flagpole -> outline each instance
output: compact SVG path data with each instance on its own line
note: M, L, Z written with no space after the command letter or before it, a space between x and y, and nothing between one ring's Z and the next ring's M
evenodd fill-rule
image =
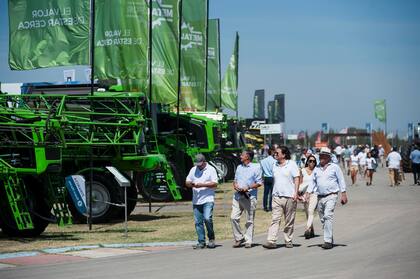
M149 47L148 51L149 57L149 93L149 117L152 118L152 9L153 1L151 0L149 0L149 24L148 22L149 27L149 31L148 33L149 37L149 41L148 43Z
M236 61L236 78L237 76L236 85L236 118L239 119L238 112L239 107L238 106L238 94L239 76L238 71L239 73L239 36L238 32L236 32L237 46L237 50L236 56L237 54Z
M207 103L208 93L208 53L208 44L209 38L208 40L209 30L209 1L207 0L207 13L206 32L206 47L205 58L206 56L205 67L206 71L205 78L205 110L203 111L207 111L208 101Z
M179 34L178 51L178 82L177 103L177 111L176 132L176 147L177 153L179 150L178 146L179 144L179 135L178 137L179 130L179 126L180 108L180 104L181 84L181 56L182 34L181 36L183 18L182 15L183 0L180 0L179 3L180 7L179 8L179 21L178 30ZM177 154L177 159L179 156L179 154Z
M221 56L220 39L220 19L217 19L218 33L218 42L219 58L218 56L219 62L219 82L219 105L218 110L221 111L222 111L222 103L221 88L222 84L221 69Z

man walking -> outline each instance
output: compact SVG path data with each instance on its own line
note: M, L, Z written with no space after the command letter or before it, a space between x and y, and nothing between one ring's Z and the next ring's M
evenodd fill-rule
M410 154L411 165L414 178L414 185L420 185L420 147L417 145L415 145L413 150Z
M213 212L215 191L213 190L217 187L218 177L215 168L208 164L203 154L197 154L195 158L195 166L190 171L186 179L186 186L192 188L193 196L193 207L195 226L198 237L198 243L192 248L197 249L202 249L206 247L204 223L206 228L209 241L207 247L210 248L215 248L215 238L213 226Z
M273 165L277 162L274 157L274 153L275 151L271 148L269 149L268 150L268 156L264 159L260 161L261 168L263 173L264 181L264 188L263 205L264 211L268 212L273 210L272 209L272 201L273 179L273 171L272 173Z
M244 242L245 244L245 248L251 248L252 246L254 231L254 223L255 213L257 206L257 188L262 185L261 170L259 164L251 163L255 154L251 151L243 151L240 157L242 163L237 167L233 184L233 187L235 191L232 203L231 221L234 240L233 248L241 247ZM241 215L245 211L246 216L245 233L243 233L240 224Z
M321 222L323 224L324 234L324 243L322 246L323 249L329 249L333 248L333 221L334 211L338 197L338 193L341 192L341 204L345 205L348 201L346 191L346 186L343 174L339 166L335 164L331 163L331 152L329 148L323 147L320 153L320 165L316 167L313 173L314 174L313 183L310 184L305 195L305 199L309 199L309 194L315 192L318 194L318 210Z
M285 220L284 231L285 248L293 248L293 243L292 243L294 228L294 224L296 212L298 193L300 175L300 171L297 165L291 158L289 149L285 146L281 146L276 150L277 162L273 167L273 175L274 179L273 194L272 221L268 230L267 243L263 245L264 248L269 249L277 248L277 240L282 214Z
M390 185L391 187L399 185L399 176L400 164L402 159L400 155L397 151L397 147L393 147L392 152L389 153L386 159L387 164L388 168L388 172L390 180Z

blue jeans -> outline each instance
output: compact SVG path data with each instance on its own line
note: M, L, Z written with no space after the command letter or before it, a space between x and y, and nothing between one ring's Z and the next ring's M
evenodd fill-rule
M273 182L273 178L271 177L265 177L264 180L264 187L263 206L264 210L268 210L271 211L272 209L272 200Z
M204 244L205 244L205 235L204 224L205 224L207 231L208 238L209 240L213 240L215 239L213 226L213 222L212 218L213 216L213 212L214 202L209 202L199 205L193 205L194 218L196 231L198 236L198 242Z

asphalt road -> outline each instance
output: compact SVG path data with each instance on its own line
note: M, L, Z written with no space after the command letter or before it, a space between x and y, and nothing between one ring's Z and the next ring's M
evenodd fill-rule
M349 204L345 206L337 206L334 224L334 238L337 245L331 250L323 250L319 247L323 242L322 235L307 241L302 237L304 227L300 226L295 230L294 249L288 249L283 247L273 250L266 250L259 245L249 249L240 248L236 249L231 248L231 241L222 242L215 250L206 249L198 251L190 248L122 256L71 263L18 267L0 270L0 278L27 278L36 279L55 278L59 279L74 278L238 278L404 278L420 278L420 186L409 186L413 183L411 175L406 175L407 180L400 187L389 188L385 170L380 170L375 177L374 186L366 187L361 181L358 186L348 187ZM266 236L259 236L256 240L257 244L263 244ZM315 229L320 234L320 224L316 218Z

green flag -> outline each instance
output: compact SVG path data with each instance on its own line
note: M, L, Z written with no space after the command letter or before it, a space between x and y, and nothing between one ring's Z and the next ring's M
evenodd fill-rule
M205 106L206 67L207 54L206 49L207 12L208 0L182 0L182 16L181 39L181 93L180 97L181 101L181 108L185 110L204 110Z
M207 79L207 103L206 105L207 111L214 111L221 108L220 92L221 78L220 75L220 49L219 44L220 40L219 33L219 19L210 19L208 23L208 46Z
M238 80L238 62L239 54L238 56L239 48L239 36L237 32L236 36L234 50L222 81L221 91L222 97L222 106L236 111L238 109L237 104L237 100L238 94L237 96Z
M274 123L274 113L275 101L270 101L269 100L267 109L268 113L268 123Z
M386 104L385 100L377 100L374 102L375 114L375 118L376 118L381 122L386 122Z
M89 65L89 22L90 4L89 0L74 1L72 0L39 0L35 1L21 0L9 0L9 65L12 70L28 70L40 68L70 65Z
M179 56L179 25L180 17L179 12L180 4L180 0L153 0L152 3L152 102L164 104L176 104L178 96L178 78Z
M144 90L147 84L148 78L148 8L147 3L143 0L96 0L95 23L95 76L100 79L119 78L124 81L129 80L129 83L140 84L140 90Z

